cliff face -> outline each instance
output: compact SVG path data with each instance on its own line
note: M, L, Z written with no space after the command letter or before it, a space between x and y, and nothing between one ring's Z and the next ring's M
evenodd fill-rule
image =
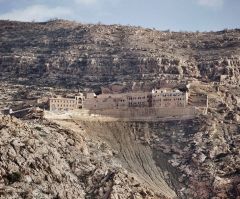
M112 148L118 151L118 156L125 167L130 171L136 174L146 184L155 190L167 196L174 196L171 189L175 191L179 198L194 198L198 199L217 198L237 198L240 193L240 188L239 168L240 162L238 148L239 150L239 138L238 134L239 128L239 124L219 124L214 117L206 117L187 121L155 122L86 122L82 123L88 134L106 141Z
M113 150L117 151L117 156L120 161L125 168L133 173L137 176L139 180L158 193L170 198L176 198L177 196L175 192L179 187L174 175L174 169L167 163L167 159L163 155L158 157L158 160L161 161L161 167L158 166L153 158L153 154L151 148L147 143L149 134L148 136L149 129L147 128L147 124L142 123L120 122L84 122L78 121L84 128L86 130L87 134L94 138L97 138L105 141ZM171 174L171 179L170 176L167 182L166 172L169 166ZM172 180L177 187L171 186ZM147 141L141 143L141 139Z
M229 75L233 81L239 81L240 49L240 30L229 30L218 32L192 33L164 32L137 27L133 27L114 25L109 26L103 25L85 25L66 21L58 20L44 23L25 23L5 21L0 21L0 42L1 46L0 53L0 68L2 77L23 77L22 81L28 81L34 78L36 83L41 83L67 85L87 85L104 84L116 81L126 82L134 80L140 80L145 79L152 80L161 74L169 74L199 78L207 80L216 80L221 75Z

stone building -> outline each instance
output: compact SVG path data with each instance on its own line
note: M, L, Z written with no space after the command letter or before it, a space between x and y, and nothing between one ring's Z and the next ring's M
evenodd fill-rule
M163 89L159 90L154 90L151 92L133 92L114 94L106 94L96 95L93 93L82 94L82 93L77 96L73 97L68 97L64 98L59 96L54 98L50 98L49 101L50 111L67 111L71 110L84 108L85 109L93 110L114 109L122 109L138 107L184 107L187 105L188 95L187 93L184 93L177 90L166 90Z
M208 106L208 95L204 94L191 92L191 93L188 98L188 104L189 106L193 106L197 108L196 109L205 114L207 114Z
M54 98L50 98L49 101L50 111L67 111L77 109L81 109L83 106L83 102L85 98L83 94L80 94L80 95L70 98L64 98L59 96Z
M160 89L162 90L154 90L151 92L136 92L116 94L104 94L100 95L90 98L86 98L86 99L83 104L83 108L91 110L110 109L119 109L137 107L170 107L168 108L175 107L184 107L187 105L188 95L187 93L184 93L177 90L173 91L174 90L166 90Z

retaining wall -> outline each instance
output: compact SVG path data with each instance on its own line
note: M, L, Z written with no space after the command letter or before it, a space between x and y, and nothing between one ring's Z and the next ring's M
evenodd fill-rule
M109 116L119 118L138 119L151 119L175 117L192 117L196 115L196 111L195 107L178 107L172 108L164 107L160 108L152 107L145 108L147 107L143 108L138 108L118 109L110 109L94 110L90 110L90 114L95 114Z

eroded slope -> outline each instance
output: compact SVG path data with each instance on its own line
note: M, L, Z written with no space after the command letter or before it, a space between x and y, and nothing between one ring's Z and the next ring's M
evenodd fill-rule
M170 187L175 190L179 198L188 198L205 199L215 197L219 198L234 199L240 195L240 180L239 171L240 167L239 150L239 124L226 122L222 123L217 122L216 117L212 116L203 117L192 120L184 121L155 122L82 122L82 124L89 134L107 142L112 148L118 151L118 156L126 168L137 175L140 179L151 187L164 193L171 193Z
M6 116L0 116L0 189L0 197L5 199L34 198L67 198L71 199L76 198L78 199L83 198L119 198L123 199L128 198L165 198L144 187L129 173L121 167L121 164L115 162L112 151L102 142L98 142L87 140L80 134L81 130L77 133L54 124L47 121L33 121L25 122Z

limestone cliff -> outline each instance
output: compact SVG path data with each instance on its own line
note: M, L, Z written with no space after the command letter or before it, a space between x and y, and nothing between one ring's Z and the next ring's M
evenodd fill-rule
M161 31L154 30L137 27L114 25L88 25L72 22L60 20L41 23L26 23L6 21L0 21L0 68L2 77L15 78L22 77L18 80L30 82L33 78L35 83L86 86L102 85L117 81L122 83L137 80L153 80L161 74L170 74L180 76L199 78L206 81L211 80L216 80L222 75L228 75L232 82L239 82L240 49L239 30L228 30L216 32L207 32L197 33Z

